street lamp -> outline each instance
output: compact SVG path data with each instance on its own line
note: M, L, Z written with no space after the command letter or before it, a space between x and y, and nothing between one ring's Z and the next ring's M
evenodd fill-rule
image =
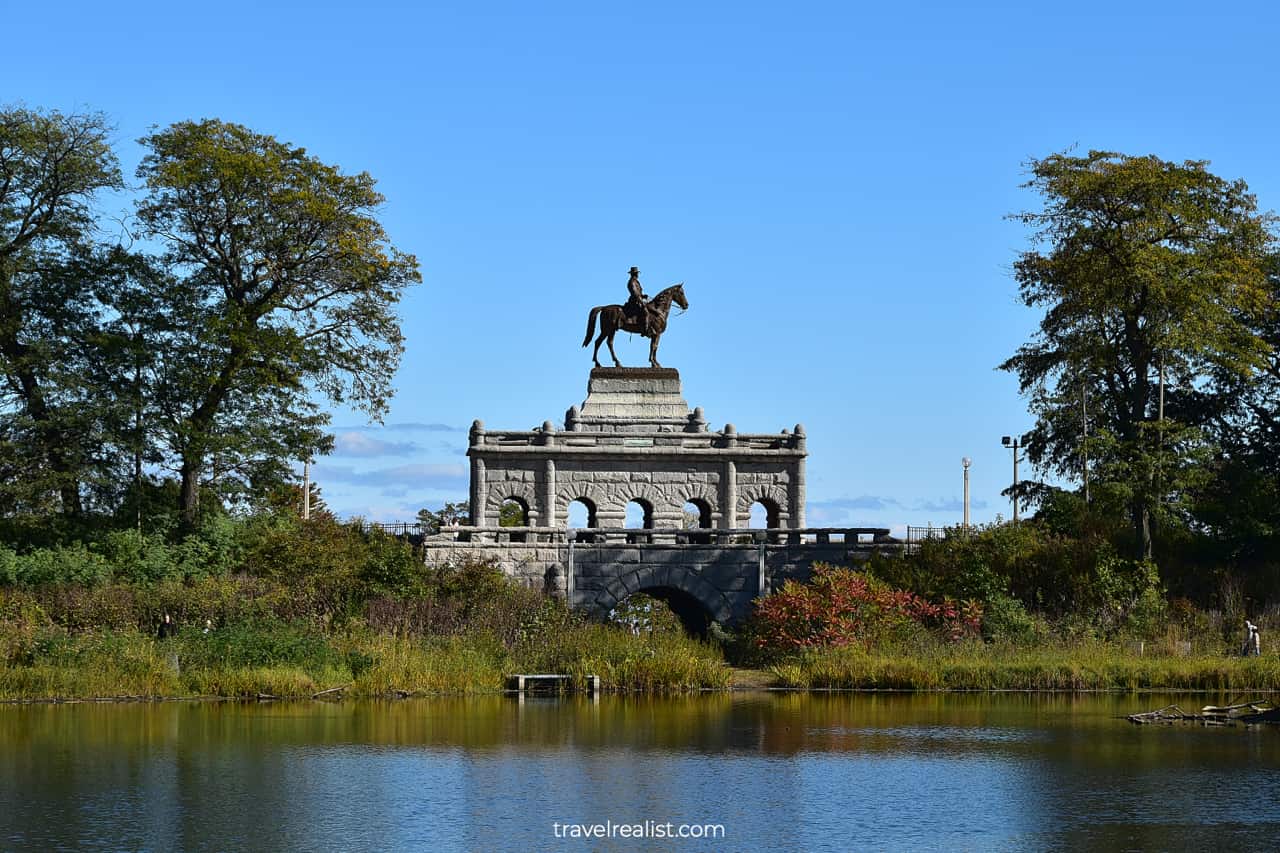
M970 489L969 470L972 460L968 457L962 457L963 475L963 527L967 531L970 526Z
M1002 445L1013 450L1013 488L1012 492L1013 512L1013 521L1018 523L1019 517L1018 494L1018 453L1020 446L1017 436L1012 437L1007 435L1002 437Z

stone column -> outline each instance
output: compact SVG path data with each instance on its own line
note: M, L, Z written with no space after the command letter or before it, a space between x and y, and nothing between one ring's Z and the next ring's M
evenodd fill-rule
M802 528L806 526L806 465L805 456L801 455L797 460L794 466L792 480L791 509L792 527L797 528ZM803 453L807 451L806 433L802 424L797 423L794 432L796 449Z
M484 459L473 457L471 468L471 498L470 509L473 526L483 527L487 525L486 511L487 495L486 470Z
M723 529L731 529L737 527L737 515L736 504L737 500L736 465L735 460L729 459L724 462L721 487L722 503L721 521Z
M806 526L805 517L806 486L805 481L805 458L799 458L793 464L791 475L791 483L789 500L791 504L790 513L792 528L802 528Z
M553 527L557 525L556 512L556 468L554 459L547 459L544 466L543 485L544 485L543 498L544 508L542 513L541 524L545 527Z

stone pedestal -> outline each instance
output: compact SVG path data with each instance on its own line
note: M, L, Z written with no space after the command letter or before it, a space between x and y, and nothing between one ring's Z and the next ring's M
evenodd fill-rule
M590 372L587 397L579 409L571 410L566 419L566 427L571 430L592 431L644 430L663 431L686 431L692 414L683 396L678 370L668 368L595 368Z

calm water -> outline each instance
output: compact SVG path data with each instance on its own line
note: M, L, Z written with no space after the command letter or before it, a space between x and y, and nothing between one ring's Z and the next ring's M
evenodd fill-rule
M1134 727L1116 716L1165 704L1161 696L738 694L672 699L526 700L498 697L323 704L166 703L143 705L0 706L0 846L6 849L515 850L1188 849L1276 849L1280 822L1280 729ZM723 841L556 838L553 823L642 823L723 824ZM1183 708L1198 707L1221 697L1181 697Z

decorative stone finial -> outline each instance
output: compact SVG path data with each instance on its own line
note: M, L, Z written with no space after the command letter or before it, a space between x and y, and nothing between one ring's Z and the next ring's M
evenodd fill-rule
M702 407L696 407L689 416L689 432L705 432L707 428L707 423L704 411Z

